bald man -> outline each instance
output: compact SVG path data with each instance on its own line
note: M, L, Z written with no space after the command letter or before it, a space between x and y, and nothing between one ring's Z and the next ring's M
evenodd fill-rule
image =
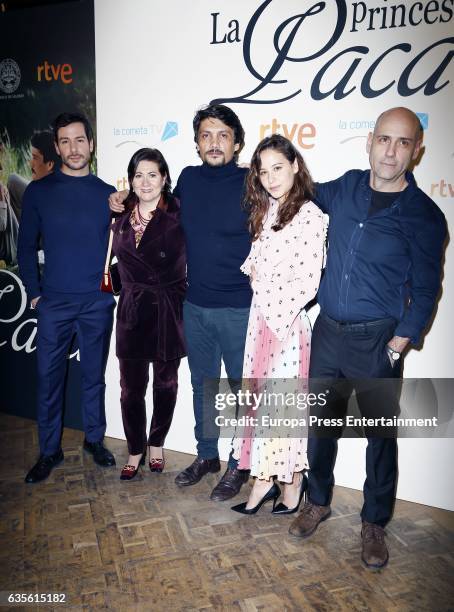
M314 408L311 415L330 419L344 419L349 398L354 388L361 416L368 418L393 417L399 413L398 384L402 370L402 353L410 343L417 344L431 317L440 287L443 246L446 236L446 220L436 204L417 187L409 167L418 157L422 143L422 128L417 116L407 108L393 108L381 114L367 140L370 167L368 171L351 170L336 180L318 185L316 202L330 217L327 264L318 295L320 313L313 329L310 372L312 391L326 394L326 405ZM380 568L387 564L388 557L383 528L390 519L394 505L397 476L397 446L395 430L383 428L367 428L366 475L362 513L362 560L368 568ZM333 472L337 449L337 439L342 435L342 427L329 426L314 430L309 440L308 455L310 468L307 502L290 528L290 534L308 538L331 513L330 504L334 482Z

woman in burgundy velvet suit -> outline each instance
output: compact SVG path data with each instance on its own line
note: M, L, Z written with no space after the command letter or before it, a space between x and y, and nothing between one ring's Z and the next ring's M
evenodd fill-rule
M182 324L182 305L186 284L186 264L184 238L180 222L179 202L170 193L171 183L168 166L160 151L143 147L134 154L128 166L129 194L125 202L125 211L113 225L113 251L117 258L122 287L117 313L116 334L116 350L120 365L122 418L130 456L121 473L121 479L129 480L137 474L139 464L144 463L148 445L150 450L149 465L151 471L162 472L164 465L162 448L172 420L177 394L178 369L181 357L186 355ZM153 415L147 441L145 398L151 361L153 366Z

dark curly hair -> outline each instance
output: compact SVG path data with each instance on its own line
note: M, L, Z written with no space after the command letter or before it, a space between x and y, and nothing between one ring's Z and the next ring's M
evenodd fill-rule
M165 200L167 201L172 197L171 192L171 179L168 165L163 155L158 149L148 148L141 148L133 154L127 168L129 187L129 193L123 203L126 211L131 211L139 200L133 190L132 183L138 166L141 161L149 161L154 162L157 164L159 172L162 177L166 176L166 180L163 189L163 195Z
M276 222L271 228L275 231L279 231L288 224L299 211L304 203L312 199L314 195L314 185L309 171L300 153L288 139L277 134L263 139L258 145L252 157L250 168L246 183L245 203L249 213L249 228L253 241L257 239L263 228L263 221L269 207L269 194L263 186L260 179L261 161L261 153L269 148L281 153L292 165L296 158L299 170L295 175L293 186L288 193L284 202L280 203Z
M234 111L228 107L223 105L209 105L198 110L193 119L194 140L197 145L198 141L198 136L201 122L206 119L211 118L218 119L233 130L234 134L234 143L240 146L233 156L236 161L245 143L245 132L238 117Z

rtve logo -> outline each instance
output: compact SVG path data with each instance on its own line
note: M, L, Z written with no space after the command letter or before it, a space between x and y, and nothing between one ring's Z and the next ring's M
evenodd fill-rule
M431 197L454 198L454 185L448 182L443 179L442 178L439 182L431 184L430 195Z
M65 84L69 84L74 80L72 79L73 69L71 65L67 63L54 65L46 60L43 63L37 66L37 81L56 81L61 80Z
M273 118L270 124L261 124L259 127L259 139L261 140L266 136L278 133L289 139L292 143L306 150L314 147L316 143L312 141L316 136L316 128L314 124L310 123L305 123L301 124L295 123L291 125L286 123L278 123L277 119Z

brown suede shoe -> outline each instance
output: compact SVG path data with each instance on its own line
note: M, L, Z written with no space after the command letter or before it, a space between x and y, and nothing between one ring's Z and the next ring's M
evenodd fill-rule
M383 528L378 525L364 521L362 524L361 538L362 536L362 553L361 557L366 567L373 569L378 569L383 567L387 564L389 557L388 550L384 539L385 533Z
M175 479L175 483L180 486L190 486L195 484L200 481L202 477L209 473L215 473L220 471L220 462L218 457L211 459L202 459L197 456L191 465L177 475Z
M244 483L248 481L249 477L249 471L234 469L227 469L219 482L213 490L209 498L214 501L225 501L230 499L237 495Z
M330 506L320 506L308 501L304 505L299 515L291 524L289 530L289 534L299 537L306 538L312 535L316 530L320 522L324 521L330 516L331 512Z

